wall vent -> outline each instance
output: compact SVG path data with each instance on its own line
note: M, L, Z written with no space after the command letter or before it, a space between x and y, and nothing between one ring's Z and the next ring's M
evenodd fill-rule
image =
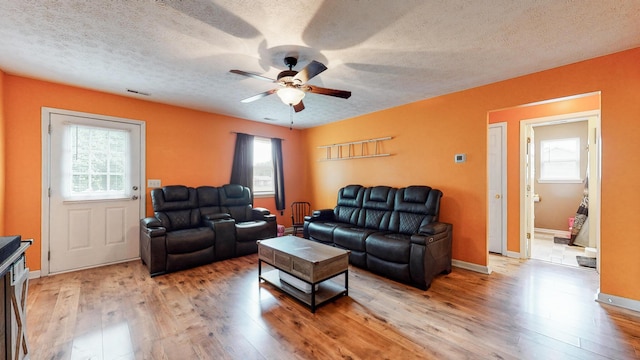
M150 93L143 92L131 89L126 89L126 91L132 93L145 96L150 96Z

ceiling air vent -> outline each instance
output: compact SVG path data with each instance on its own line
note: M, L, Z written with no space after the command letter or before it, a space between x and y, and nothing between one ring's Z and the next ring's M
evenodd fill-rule
M126 91L132 93L145 96L150 96L150 93L143 92L131 89L126 89Z

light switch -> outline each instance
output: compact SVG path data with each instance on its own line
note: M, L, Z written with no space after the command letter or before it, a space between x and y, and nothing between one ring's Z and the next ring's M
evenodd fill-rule
M462 163L466 161L466 154L456 154L454 158L454 161L457 163Z
M159 179L148 179L147 186L149 188L159 188L163 185L161 185L161 180Z

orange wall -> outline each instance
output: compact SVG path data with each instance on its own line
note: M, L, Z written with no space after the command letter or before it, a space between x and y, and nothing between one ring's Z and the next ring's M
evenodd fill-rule
M492 111L488 115L488 123L507 122L507 251L520 252L520 121L524 120L600 109L600 93L594 93L588 95L538 104L533 104Z
M640 286L636 283L640 275L640 262L636 258L640 251L640 234L629 229L628 221L638 202L637 180L640 175L640 168L632 166L640 161L639 125L640 106L640 47L631 50L406 105L307 130L305 136L308 150L314 205L333 208L337 189L349 183L368 185L384 184L397 186L424 184L443 190L441 220L454 223L453 258L481 265L487 265L486 223L487 219L487 119L489 111L579 94L601 91L602 157L601 292L640 301ZM323 152L316 146L383 136L395 136L387 142L386 149L395 155L387 158L318 162ZM516 252L519 248L517 237L509 230L509 248ZM454 164L454 153L467 153L467 163ZM509 167L513 168L512 159L519 155L509 150ZM509 189L509 200L519 196Z
M285 168L286 199L288 203L295 200L310 200L306 197L307 177L304 167L306 156L301 141L301 131L209 113L73 87L9 75L4 76L4 99L6 134L6 175L5 232L12 234L20 234L25 238L34 238L34 244L27 254L28 266L33 270L41 269L41 180L42 176L41 107L50 107L141 120L146 122L146 177L153 179L161 179L164 185L181 184L190 186L209 185L221 185L229 182L235 139L233 132L244 132L262 136L283 138L283 156ZM255 206L265 207L276 213L273 198L255 199ZM278 213L278 222L287 226L292 225L288 208L283 217ZM149 196L147 196L147 215L152 213Z

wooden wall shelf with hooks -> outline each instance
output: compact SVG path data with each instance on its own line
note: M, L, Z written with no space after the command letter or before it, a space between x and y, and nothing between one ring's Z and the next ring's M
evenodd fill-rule
M319 146L317 147L320 149L326 149L325 158L319 160L322 161L331 161L340 160L357 159L379 157L389 156L392 154L386 153L380 153L381 149L380 143L383 141L392 139L392 136L370 139ZM373 144L373 152L369 148L369 144ZM359 146L359 152L358 149L358 144Z

